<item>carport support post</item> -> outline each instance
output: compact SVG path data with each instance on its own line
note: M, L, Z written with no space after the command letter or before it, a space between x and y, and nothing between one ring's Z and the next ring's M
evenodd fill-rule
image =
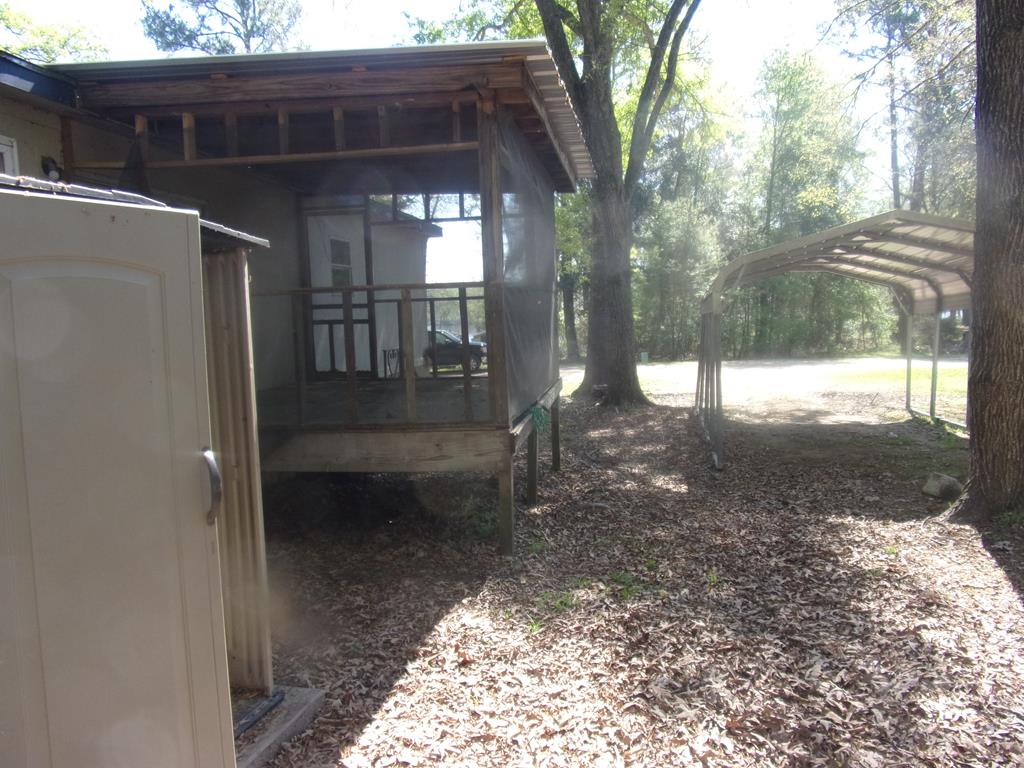
M931 419L935 420L936 414L937 385L941 331L941 326L942 304L940 297L937 304L934 325L932 359L932 371L929 414Z
M905 311L906 322L905 335L906 357L906 385L905 404L907 412L912 412L912 368L913 336L913 326L915 315L909 311Z

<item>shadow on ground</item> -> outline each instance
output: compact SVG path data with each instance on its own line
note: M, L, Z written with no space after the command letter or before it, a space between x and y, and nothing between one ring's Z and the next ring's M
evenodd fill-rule
M310 505L307 491L285 486L267 494L272 585L283 606L274 629L279 678L328 690L329 705L310 731L288 748L276 765L517 764L557 757L565 764L718 765L830 764L851 765L986 763L1020 760L1022 723L1014 718L1021 689L1019 603L974 539L928 520L941 507L918 492L927 471L964 472L965 450L943 432L917 422L866 425L733 423L729 429L730 467L714 472L685 409L660 406L616 410L569 402L563 411L565 453L561 475L542 474L539 505L520 512L514 562L496 557L486 521L494 490L487 482L434 477L437 484L382 485L373 492L333 485L329 503ZM383 505L402 513L364 520L352 510ZM348 510L297 523L310 508L331 509ZM437 512L465 511L456 525Z

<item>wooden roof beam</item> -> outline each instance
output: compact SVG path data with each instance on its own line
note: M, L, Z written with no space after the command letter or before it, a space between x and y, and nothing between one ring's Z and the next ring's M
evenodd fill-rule
M154 160L147 163L147 168L226 167L234 166L267 165L304 162L320 162L336 160L385 158L460 152L478 150L478 143L473 140L458 143L400 146L320 152L242 156L209 157L175 160ZM76 168L92 170L121 170L127 166L126 161L93 161L83 160L76 163Z
M290 99L358 98L371 94L376 97L469 90L475 88L522 88L524 66L518 64L484 65L355 71L332 71L309 74L293 74L227 77L219 79L201 78L100 82L82 81L79 89L82 107L97 111L126 108L145 113L147 107L208 104L238 104L280 99L286 93Z

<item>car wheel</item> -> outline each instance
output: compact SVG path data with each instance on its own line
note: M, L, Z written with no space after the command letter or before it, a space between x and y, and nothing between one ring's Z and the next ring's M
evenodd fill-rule
M470 367L471 371L477 371L481 368L482 362L482 358L478 355L472 355L470 361Z

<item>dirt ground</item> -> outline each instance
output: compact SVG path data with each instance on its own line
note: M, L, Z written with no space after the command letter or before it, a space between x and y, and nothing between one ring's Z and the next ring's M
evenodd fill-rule
M515 559L499 558L493 541L496 486L486 478L451 476L408 478L307 477L269 488L266 499L278 682L324 688L328 702L309 730L283 749L274 766L529 766L1024 765L1024 672L1023 539L1016 529L998 527L984 532L934 521L944 505L918 492L925 473L934 470L962 476L967 468L963 439L923 423L906 420L882 393L809 385L811 370L788 370L774 401L767 397L763 370L750 372L755 399L734 397L728 434L728 468L714 472L688 413L688 382L661 388L653 406L619 411L567 400L563 407L563 470L557 475L542 471L539 504L518 514Z

